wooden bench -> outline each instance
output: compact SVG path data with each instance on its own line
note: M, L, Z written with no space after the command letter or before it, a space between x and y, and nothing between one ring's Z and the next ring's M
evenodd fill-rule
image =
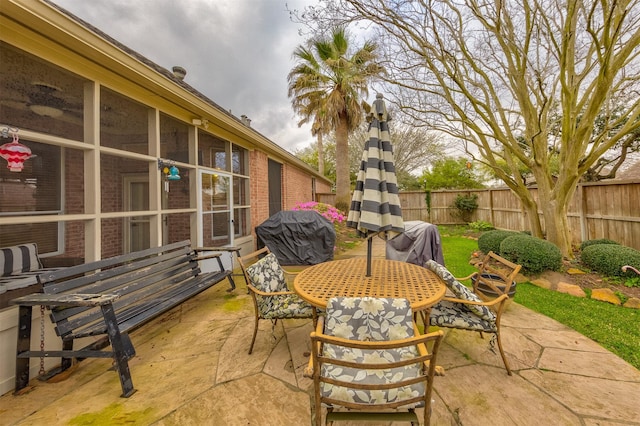
M230 270L224 269L219 252L198 257L199 252L223 248L192 249L189 240L44 273L38 276L38 281L42 284L43 292L13 299L11 303L19 306L19 316L15 386L16 393L29 385L29 357L61 357L61 366L49 376L71 368L73 358L113 358L121 382L123 398L135 393L127 361L136 354L128 333L226 278L235 289ZM30 350L32 314L32 306L44 305L51 309L50 317L55 326L56 333L62 338L62 350ZM200 271L198 260L217 259L219 271L204 273ZM103 336L84 347L74 350L74 340L90 336ZM111 350L102 350L110 346Z

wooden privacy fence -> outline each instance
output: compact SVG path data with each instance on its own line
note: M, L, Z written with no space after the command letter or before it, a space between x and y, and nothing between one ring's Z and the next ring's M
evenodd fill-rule
M611 239L624 245L640 250L640 180L621 180L579 184L568 209L568 220L574 244L578 244L582 241L603 238ZM530 230L527 214L523 209L520 200L506 187L475 190L461 190L431 191L431 208L427 208L427 194L423 191L400 192L399 196L403 211L404 221L419 220L439 225L464 223L456 214L456 209L451 206L459 194L466 195L477 194L478 209L471 215L471 221L486 221L491 223L495 228L520 231ZM317 201L333 205L335 194L317 194ZM537 188L529 188L533 196L538 201ZM544 230L544 220L540 210L539 214Z

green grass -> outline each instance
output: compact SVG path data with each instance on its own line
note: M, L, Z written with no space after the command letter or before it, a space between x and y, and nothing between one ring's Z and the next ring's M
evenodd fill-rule
M640 370L640 310L621 307L595 300L577 297L544 289L529 283L522 283L518 285L514 301L570 327L585 336L597 342Z
M597 342L635 367L640 368L640 310L625 308L602 302L585 298L581 298L540 288L530 283L519 283L515 297L515 302L558 321ZM442 241L445 263L454 276L466 276L473 272L474 268L468 263L472 252L478 249L476 240L461 237L465 232L457 230L452 231L448 228L440 231L442 237Z
M469 264L469 260L472 253L478 249L477 241L472 239L455 236L441 236L444 255L445 265L454 276L459 277L467 276L477 270L473 266Z

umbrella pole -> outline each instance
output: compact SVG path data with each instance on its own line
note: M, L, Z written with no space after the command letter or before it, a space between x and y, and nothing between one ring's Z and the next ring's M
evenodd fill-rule
M372 237L368 237L367 242L367 264L366 277L370 277L371 276L371 272L372 252Z

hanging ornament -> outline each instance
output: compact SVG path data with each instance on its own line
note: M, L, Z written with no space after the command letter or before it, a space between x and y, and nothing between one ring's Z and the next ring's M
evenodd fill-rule
M23 170L24 162L32 156L31 150L26 146L18 142L18 138L17 133L13 133L13 141L0 146L0 156L9 162L7 166L11 172L19 172Z
M179 169L174 165L169 168L169 172L167 176L167 179L170 181L176 181L181 179L181 178L179 174Z

